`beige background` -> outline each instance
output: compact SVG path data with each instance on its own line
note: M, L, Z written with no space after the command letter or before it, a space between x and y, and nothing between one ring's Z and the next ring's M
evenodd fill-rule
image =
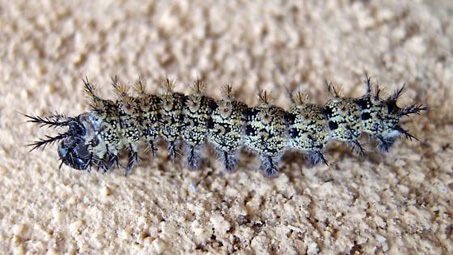
M453 253L452 230L453 167L452 158L452 99L453 7L450 1L308 1L302 4L297 1L204 1L183 2L119 1L4 1L0 1L0 194L0 253L95 253L102 250L108 253L216 253L261 254L334 253L449 254ZM140 165L126 178L123 171L117 169L106 174L79 172L66 167L58 170L56 147L29 153L26 144L55 131L28 124L20 113L47 114L57 111L73 116L89 110L80 79L86 75L97 85L104 96L114 98L109 76L118 75L125 83L133 83L140 75L150 86L150 91L158 91L157 84L166 76L178 79L178 91L189 92L188 85L200 76L209 86L209 96L220 97L219 87L229 81L239 90L240 99L253 106L257 101L256 94L260 88L272 91L276 104L286 108L290 105L284 87L298 88L309 93L313 102L324 103L328 97L324 84L326 78L341 86L344 96L359 96L364 93L363 70L369 71L389 93L407 81L408 88L399 105L417 102L429 105L429 112L404 120L403 126L411 131L421 142L399 139L388 155L380 155L367 143L368 156L362 158L353 154L342 144L332 144L325 153L330 165L307 168L298 154L286 156L281 173L274 179L267 179L258 171L259 161L252 156L243 154L238 171L232 174L225 174L210 152L204 169L190 172L182 162L166 162L163 148L155 160L142 151Z

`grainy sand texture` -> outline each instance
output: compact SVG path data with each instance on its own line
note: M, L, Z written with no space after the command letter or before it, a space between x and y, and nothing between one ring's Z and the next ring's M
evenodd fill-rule
M0 254L300 254L452 254L453 144L453 91L453 3L449 1L338 0L321 1L50 1L0 0L0 7L0 204ZM211 151L205 153L206 161L198 172L189 170L183 161L168 162L164 146L154 158L141 149L139 165L126 178L121 168L106 173L76 171L64 165L60 170L56 146L30 153L26 145L55 131L27 123L21 113L45 115L57 112L73 116L89 110L89 101L83 91L82 78L86 76L95 84L103 97L116 99L109 79L116 74L124 83L132 84L140 77L147 82L150 92L160 92L158 84L167 77L178 80L176 90L188 93L194 80L201 77L208 86L207 95L220 99L222 85L231 82L238 92L238 98L250 105L257 104L257 92L261 89L271 91L275 104L288 109L290 103L285 88L299 89L309 94L313 103L323 104L329 99L324 80L331 80L340 87L344 96L359 97L365 92L364 69L389 93L407 82L407 89L398 104L404 105L416 102L427 105L427 112L404 119L402 125L420 140L399 139L388 154L382 155L365 139L366 156L360 157L343 144L333 142L325 153L329 164L308 168L301 154L289 154L284 157L280 173L273 179L266 178L259 170L259 159L247 153L241 153L238 171L227 175Z

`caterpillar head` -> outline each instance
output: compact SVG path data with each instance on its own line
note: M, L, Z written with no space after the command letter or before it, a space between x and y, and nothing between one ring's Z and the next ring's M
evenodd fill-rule
M60 115L53 115L49 117L30 116L26 115L29 119L29 122L41 124L39 126L49 126L54 128L67 127L68 130L55 136L49 136L47 135L45 139L42 139L31 144L32 150L39 148L43 149L49 144L59 142L58 149L58 154L61 161L61 165L64 164L78 170L85 170L92 165L92 157L89 149L88 134L92 132L93 128L90 114L86 113L75 117L67 117Z
M88 146L85 144L85 140L82 138L85 136L86 130L79 118L76 118L73 122L69 124L69 131L70 135L62 139L58 147L58 154L62 163L71 167L78 170L85 170L90 164L90 154L88 150Z

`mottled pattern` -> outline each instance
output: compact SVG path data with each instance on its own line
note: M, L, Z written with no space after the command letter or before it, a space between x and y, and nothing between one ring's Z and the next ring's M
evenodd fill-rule
M162 117L161 128L161 135L168 144L169 156L175 158L177 153L176 143L179 138L181 130L181 126L183 125L183 111L185 98L185 94L171 92L161 96L161 104L160 113Z
M379 89L372 95L369 77L366 82L367 90L365 95L357 99L341 97L329 83L329 90L334 92L333 97L323 106L305 103L299 93L297 99L292 96L293 104L288 111L271 104L269 95L263 90L259 95L260 101L257 106L249 107L233 98L231 87L227 86L227 96L217 101L205 95L203 83L197 80L193 94L187 95L173 91L173 83L167 80L166 86L167 92L159 96L146 93L141 83L138 89L140 96L134 97L129 95L127 87L119 84L115 77L113 85L119 98L116 102L100 99L95 93L94 87L85 81L86 90L92 98L92 112L61 122L62 116L53 125L69 125L69 132L47 140L37 141L35 148L62 139L59 149L59 154L62 162L74 168L82 170L95 165L107 172L118 160L119 150L126 149L130 155L125 169L127 175L138 160L138 144L142 141L147 143L154 155L156 151L155 141L160 135L168 144L168 155L173 159L179 154L185 154L189 168L199 168L203 155L203 147L207 142L212 145L227 171L232 171L236 168L238 151L243 147L260 157L262 170L269 176L274 176L278 171L281 156L289 149L305 153L308 165L315 165L322 161L328 164L322 153L329 141L334 140L346 143L362 154L364 150L358 140L363 133L377 140L378 148L382 151L388 151L398 135L402 134L409 138L413 137L398 125L401 117L421 111L423 107L415 105L399 108L396 102L404 87L398 90L391 96L385 99L379 98ZM184 150L179 152L179 141L183 142ZM41 123L46 120L38 117L32 120Z
M89 147L89 151L100 159L104 159L104 155L111 153L117 155L120 149L121 143L120 145L121 139L119 131L118 133L119 123L119 117L117 105L113 101L107 100L100 100L96 105L92 114L94 116L98 116L101 121L99 127L93 129L94 135L92 139L86 139L85 142ZM87 125L92 125L92 123L87 123Z
M153 95L143 94L140 99L141 103L142 128L143 126L142 134L145 140L148 144L153 155L154 155L157 149L155 143L159 136L161 128L161 115L160 108L161 100L158 95Z
M243 144L244 130L244 125L245 121L243 113L247 106L241 102L226 98L219 101L216 109L212 112L208 127L208 141L217 151L221 160L223 161L227 171L233 171L237 163L236 154Z
M278 158L284 153L287 144L285 118L285 112L282 108L270 105L264 100L262 100L261 104L255 107L246 110L246 121L244 141L245 146L262 157L263 161L261 168L270 176L273 176L277 171Z
M323 159L321 152L330 140L329 133L325 124L325 118L321 109L318 105L298 103L290 108L287 115L288 135L289 135L288 144L289 147L303 152L309 156L310 164L314 165Z
M183 123L181 135L183 140L187 144L186 155L187 153L188 163L191 168L198 168L201 158L199 146L205 143L208 130L208 123L211 113L216 107L215 100L202 94L201 88L198 88L193 94L186 97L185 104L183 110ZM199 81L197 86L201 86L201 82Z

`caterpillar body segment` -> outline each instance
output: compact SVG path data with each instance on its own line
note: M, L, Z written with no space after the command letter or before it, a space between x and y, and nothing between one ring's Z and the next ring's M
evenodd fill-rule
M141 97L141 119L143 128L142 131L142 136L150 151L154 157L157 151L156 142L160 136L162 123L163 122L162 117L161 105L162 101L160 97L156 95L142 94Z
M231 87L227 86L227 95L222 99L218 101L216 106L211 113L208 123L207 141L214 147L219 158L224 164L225 168L228 172L232 172L236 168L237 160L237 155L244 143L245 125L246 122L245 113L248 108L247 105L239 101L235 100L231 93Z
M330 140L329 132L325 124L325 117L320 106L312 104L306 104L299 102L291 107L286 116L288 129L288 147L300 151L306 155L310 166L313 166L322 161L327 164L327 162L321 153Z
M204 85L199 79L195 85L193 93L187 96L184 103L183 114L183 127L181 131L181 137L185 144L184 153L187 157L189 167L194 168L198 168L202 157L201 152L201 148L206 142L208 130L208 123L212 112L217 106L215 100L204 95Z
M160 124L160 134L167 143L168 149L168 154L171 159L174 159L178 154L177 150L179 139L180 134L182 130L183 122L184 118L183 111L186 99L186 95L177 92L173 92L174 82L167 79L166 84L167 88L167 92L161 96L160 113L162 120Z
M287 144L287 133L285 117L286 112L281 108L270 104L268 96L266 92L260 92L260 103L256 106L247 109L245 113L246 118L245 125L245 130L244 143L245 147L259 155L262 159L261 169L269 176L274 176L277 172L278 161L285 151Z

